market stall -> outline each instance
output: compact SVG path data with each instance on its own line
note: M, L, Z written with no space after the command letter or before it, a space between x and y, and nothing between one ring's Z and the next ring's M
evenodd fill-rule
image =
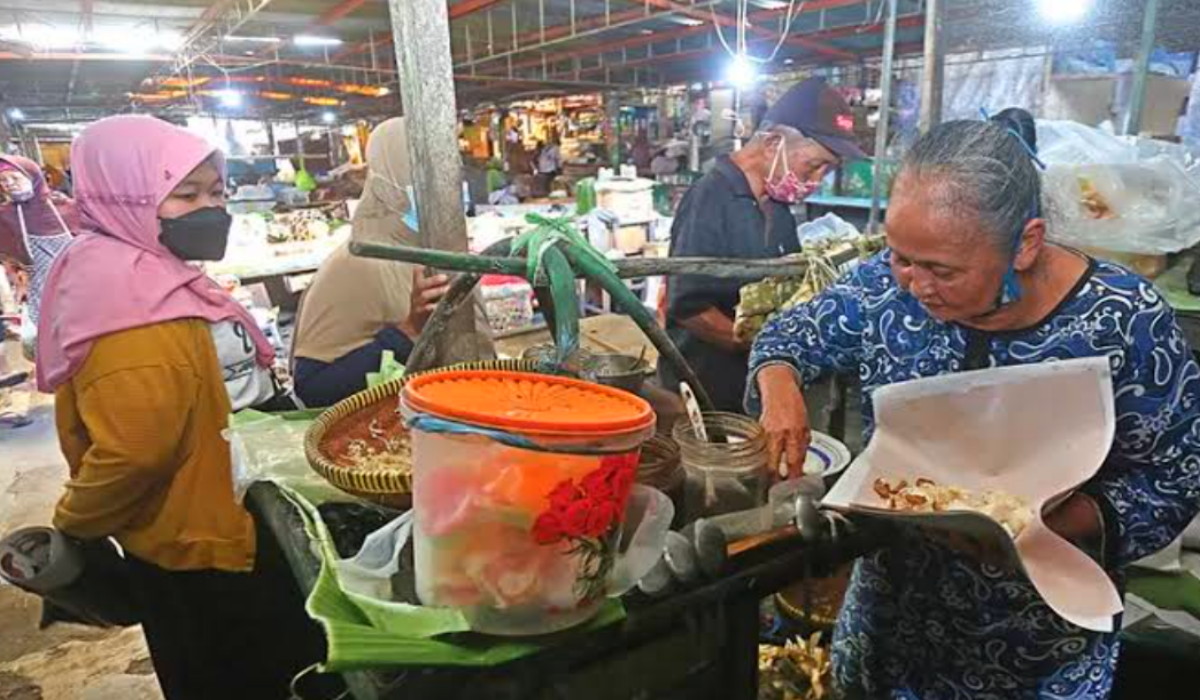
M952 538L949 520L989 539L1031 583L1030 605L1049 604L1046 620L1106 633L1124 624L1114 698L1141 697L1161 677L1191 683L1200 664L1200 587L1185 569L1200 571L1200 533L1185 534L1159 561L1105 571L1073 545L1039 557L1020 533L1046 534L1040 516L1096 473L1114 429L1105 364L1036 363L1015 374L944 375L916 387L872 387L882 439L864 445L860 398L858 371L803 390L815 435L798 478L779 487L768 470L765 429L749 417L709 412L709 397L658 318L664 280L678 273L741 280L731 339L746 348L773 318L803 306L878 249L896 165L914 139L948 117L987 121L991 108L1019 104L1040 117L1037 147L1012 130L1042 174L1054 241L1136 269L1164 295L1192 347L1200 347L1199 168L1189 148L1139 134L1175 139L1196 116L1195 54L1175 58L1155 47L1157 0L1104 7L1102 28L1004 21L1031 8L965 0L947 14L948 0L815 3L740 2L737 10L680 3L555 3L392 0L384 5L343 2L314 16L213 6L186 31L169 68L157 57L140 87L114 86L131 104L186 123L227 152L233 220L227 257L204 268L269 328L279 364L287 353L269 308L291 311L320 263L349 239L369 122L404 111L413 165L409 200L420 203L419 245L352 245L353 254L458 274L401 368L393 355L366 377L368 389L323 411L237 415L230 428L237 496L278 544L327 640L323 669L344 679L353 698L821 698L829 688L829 636L856 557L900 542L905 517ZM743 145L769 101L813 75L826 78L849 101L846 128L874 157L844 162L803 205L802 253L770 261L667 258L674 206L720 154ZM0 60L74 61L63 91L70 103L77 73L118 61L110 46L90 55L81 37L70 53L16 50ZM63 145L37 144L37 121L5 111L0 138L66 167ZM455 344L475 328L469 297L478 291L498 358L484 362ZM1002 473L1000 437L1016 444L1025 492L1011 494L975 471ZM695 391L694 406L653 383L658 366L673 367ZM963 384L997 393L995 414L952 391ZM538 173L536 147L557 142L559 173ZM1062 70L1082 57L1104 64L1094 75ZM1184 73L1154 76L1150 65L1179 63ZM1075 33L1107 37L1081 50ZM914 455L949 455L936 464L917 464ZM661 146L663 175L646 167ZM28 110L47 112L38 88ZM1152 352L1180 350L1174 335Z
M276 306L288 311L295 311L298 297L325 258L349 239L349 206L343 202L321 205L309 205L287 208L283 211L270 210L234 214L228 251L224 259L205 266L210 276L246 287L262 284L265 292L264 305Z

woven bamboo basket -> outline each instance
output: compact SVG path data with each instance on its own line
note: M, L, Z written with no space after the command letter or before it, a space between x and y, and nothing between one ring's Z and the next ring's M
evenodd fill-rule
M537 373L545 367L531 360L493 360L459 364L410 375L357 393L332 406L319 415L305 434L305 449L306 457L312 468L332 485L352 495L390 507L405 509L411 507L412 477L412 463L408 462L398 469L366 470L339 463L331 442L338 437L344 437L352 430L355 420L361 422L366 416L399 410L399 397L408 380L416 376L462 370L496 370ZM401 434L396 438L408 444L408 429L400 423L398 430Z
M806 583L798 582L775 594L774 599L777 610L792 622L810 631L831 629L835 623L848 588L853 564L846 564L827 577L814 578ZM805 609L806 597L806 586L808 595L808 610Z

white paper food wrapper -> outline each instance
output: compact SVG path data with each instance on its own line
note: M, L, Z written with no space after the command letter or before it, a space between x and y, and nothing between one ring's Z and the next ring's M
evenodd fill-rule
M958 373L881 387L873 394L877 427L870 443L822 502L827 507L999 539L1047 603L1058 614L1081 627L1098 631L1113 631L1115 615L1122 611L1122 602L1111 579L1094 560L1043 525L1041 514L1095 474L1108 454L1114 437L1115 417L1110 368L1104 357ZM892 483L924 477L944 486L959 486L973 491L996 490L1022 497L1034 511L1034 518L1014 541L998 522L972 512L908 513L886 510L872 488L880 476Z

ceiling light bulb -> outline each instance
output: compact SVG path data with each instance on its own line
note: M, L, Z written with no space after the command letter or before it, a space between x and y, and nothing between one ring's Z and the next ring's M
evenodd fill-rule
M334 124L337 120L337 115L331 111L327 111L322 114L322 121L327 124Z
M241 106L242 102L242 94L238 91L226 89L218 92L218 97L222 106L231 108Z
M1044 20L1053 24L1066 24L1078 22L1087 14L1093 4L1091 0L1038 0L1040 13Z
M738 88L743 88L751 85L758 79L758 73L757 69L751 61L743 54L739 54L734 56L728 67L726 75L727 80L734 86Z
M9 118L13 121L21 121L25 119L25 116L22 110L14 107L8 110L8 114Z

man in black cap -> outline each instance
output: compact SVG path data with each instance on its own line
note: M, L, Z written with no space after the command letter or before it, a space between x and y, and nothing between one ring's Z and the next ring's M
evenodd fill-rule
M773 258L798 251L797 222L789 209L814 191L828 168L837 166L843 159L861 158L865 155L853 140L853 117L844 99L817 77L793 86L766 113L754 137L740 152L719 156L712 171L695 183L681 201L672 226L670 256L754 259ZM694 369L719 410L740 412L745 389L749 345L734 338L733 323L740 287L749 281L689 275L672 277L668 283L667 329L670 335ZM660 377L665 388L677 391L680 380L666 363L660 363Z

